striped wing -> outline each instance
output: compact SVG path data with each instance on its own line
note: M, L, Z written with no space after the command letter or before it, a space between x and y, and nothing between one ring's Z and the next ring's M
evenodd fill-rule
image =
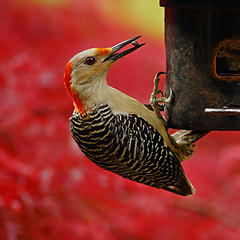
M111 171L131 180L149 185L153 187L160 188L179 193L179 190L174 190L171 186L179 188L184 186L189 188L189 183L184 173L179 161L173 154L168 147L164 145L163 139L155 129L142 118L134 114L121 114L112 112L108 105L103 105L93 110L89 115L82 117L76 111L71 118L70 125L72 135L77 144L87 157L99 166L107 170Z

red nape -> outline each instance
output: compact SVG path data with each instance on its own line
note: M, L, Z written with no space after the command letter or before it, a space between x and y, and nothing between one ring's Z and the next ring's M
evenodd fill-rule
M71 88L71 93L73 100L73 102L74 106L79 113L83 115L84 113L85 115L86 109L84 107L82 102L79 96L77 91L73 88Z
M66 66L64 76L64 83L66 88L69 92L71 95L70 82L72 70L72 64L73 66L72 62L69 61Z
M86 112L81 100L76 90L72 87L71 86L70 82L71 78L72 68L73 65L71 61L69 61L66 66L65 72L64 75L64 83L66 88L71 95L73 100L74 107L78 110L80 114L84 114Z

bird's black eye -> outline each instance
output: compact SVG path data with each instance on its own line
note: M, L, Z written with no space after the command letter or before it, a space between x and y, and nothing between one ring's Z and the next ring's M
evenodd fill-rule
M91 57L87 57L85 63L89 65L93 65L96 61L96 59L94 57L90 56Z

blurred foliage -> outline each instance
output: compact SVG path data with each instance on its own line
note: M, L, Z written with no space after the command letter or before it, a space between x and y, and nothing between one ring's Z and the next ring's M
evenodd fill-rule
M143 31L148 34L149 34L159 41L159 40L163 41L164 25L164 8L159 8L159 0L140 0L142 1L136 0L121 0L117 1L109 0L103 1L97 1L97 5L106 15L111 22L111 19L115 20L116 18L120 22L125 23L125 25L129 26L139 31Z
M63 74L66 63L72 55L84 49L92 47L110 46L128 38L141 34L147 44L133 54L123 59L113 66L108 76L110 84L143 102L147 102L152 89L152 79L156 72L164 69L164 46L155 41L156 29L153 35L141 23L136 30L132 24L129 9L135 7L142 16L140 1L128 1L128 21L115 21L116 6L125 6L127 1L102 0L102 4L109 3L113 12L100 11L99 3L91 0L67 0L55 5L53 1L42 1L2 0L0 12L0 60L0 89L1 109L0 122L0 240L73 240L77 239L90 240L120 240L124 239L139 240L174 240L185 240L240 239L240 195L238 190L240 186L240 138L238 132L212 133L199 142L195 156L184 164L187 174L197 189L197 193L193 197L183 198L164 191L134 183L99 168L85 158L71 138L68 119L73 109L71 100L63 86ZM160 28L158 34L162 34Z

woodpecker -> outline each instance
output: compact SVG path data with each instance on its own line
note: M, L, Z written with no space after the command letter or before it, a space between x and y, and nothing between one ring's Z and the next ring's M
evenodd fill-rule
M164 121L158 118L154 112L135 99L108 85L106 80L108 71L114 62L144 45L144 43L140 44L135 40L142 36L137 36L108 48L94 48L83 51L77 54L68 62L65 70L64 79L65 87L70 94L73 100L74 110L70 120L70 128L73 138L83 153L98 166L104 169L136 182L148 185L152 187L159 188L184 196L190 195L195 192L194 188L186 176L180 162L190 155L185 151L186 147L178 143L169 135ZM120 52L123 47L128 45L133 46L124 51ZM192 145L187 147L192 153Z

